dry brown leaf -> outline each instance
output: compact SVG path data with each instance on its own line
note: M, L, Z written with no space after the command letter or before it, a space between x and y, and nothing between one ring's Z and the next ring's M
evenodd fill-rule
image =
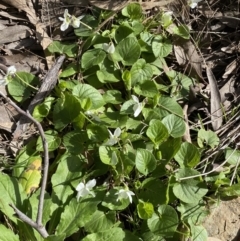
M7 4L12 6L19 10L26 12L30 22L33 24L36 24L38 20L37 16L36 15L35 11L32 5L29 0L1 0Z
M0 31L0 44L3 44L15 41L28 37L32 34L32 32L30 28L24 25L13 25L15 26L11 26Z
M36 26L36 34L37 38L41 44L41 45L43 48L44 51L52 41L48 35L43 28L42 24L41 23L37 23ZM49 69L53 64L54 62L54 60L53 56L49 56L47 58L46 56L47 65Z
M223 241L217 238L212 237L208 237L207 240L208 241Z
M162 7L167 5L174 1L175 0L159 0L161 1L156 1L152 2L154 1L144 2L139 2L143 9L146 10L151 9L155 7Z
M10 111L3 105L1 105L0 108L0 114L1 112L0 119L0 129L3 129L9 132L11 132L13 127L15 124L15 123L12 117L13 117L14 114L15 118L18 114L14 108L10 107Z
M103 1L93 0L89 0L89 3L92 5L101 9L116 11L120 10L130 1L128 0L107 0Z
M20 53L16 54L7 56L0 56L0 62L4 64L3 65L7 66L14 65L17 69L18 71L22 71L29 72L36 69L36 70L40 68L41 69L45 69L45 66L43 67L42 59L36 55L34 55L26 53Z
M27 4L28 3L24 0L16 0L18 1L14 0L2 0L2 2L3 2L20 10L24 10L23 9L28 7Z
M161 7L166 5L174 1L175 0L166 0L152 1L152 0L147 2L126 0L117 0L119 1L113 0L106 0L102 1L96 0L89 0L89 3L92 5L101 9L116 11L120 10L129 2L135 2L139 3L142 7L143 10L146 10L151 9L155 7Z
M197 74L198 77L202 79L203 79L202 74L202 59L199 55L194 44L189 40L179 40L174 43L174 50L175 56L177 60L179 65L184 66L185 66L189 69L188 70L193 76Z
M223 78L229 78L227 77L231 74L235 74L237 70L239 60L237 59L236 59L233 61L226 67L225 72L223 76Z
M211 69L212 68L207 67L206 70L207 75L209 82L211 96L210 103L211 118L213 129L216 130L220 128L222 124L223 118L222 110L221 105L221 98L220 94L215 77Z
M4 18L16 20L22 21L26 21L26 18L22 17L18 17L20 16L12 13L9 13L5 11L0 11L0 16L3 16Z
M26 12L27 16L28 16L29 20L32 24L36 26L36 35L43 48L44 51L47 47L52 41L44 29L42 24L40 23L39 19L36 14L32 4L30 0L4 0L2 1L16 8L25 12ZM52 66L53 62L53 60L51 56L46 58L49 69Z
M1 3L0 4L0 9L7 9L7 6Z
M184 48L183 50L182 46L176 45L174 45L174 51L176 59L179 65L182 66L187 64L187 58L185 53L184 52Z

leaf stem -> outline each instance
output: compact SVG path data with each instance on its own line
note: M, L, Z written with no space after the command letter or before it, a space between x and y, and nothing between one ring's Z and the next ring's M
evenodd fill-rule
M31 85L25 81L16 73L15 75L25 84L30 87L38 91L38 88L35 87Z

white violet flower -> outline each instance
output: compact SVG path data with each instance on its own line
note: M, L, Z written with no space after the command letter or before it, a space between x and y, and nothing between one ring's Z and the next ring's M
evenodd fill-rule
M64 14L64 18L60 17L59 18L60 21L64 21L63 22L60 27L61 31L65 31L69 26L70 25L74 27L74 28L78 28L80 25L81 21L80 20L85 16L75 17L74 15L70 15L68 12L68 9L65 9Z
M197 7L198 3L202 1L203 0L188 0L188 5L191 6L189 7L193 9Z
M80 21L83 17L84 19L84 15L76 18L77 17L73 16L72 15L71 24L73 27L74 28L79 28L80 26L81 21Z
M109 129L108 131L110 135L110 138L109 139L105 145L113 146L114 145L118 142L119 137L121 134L121 130L119 127L114 131L113 135L112 133Z
M16 69L15 66L10 66L9 68L8 66L7 72L3 79L0 79L0 85L7 85L10 80L11 80L12 76L16 73Z
M65 9L64 14L64 18L60 17L59 18L60 21L64 21L63 22L60 28L62 30L60 31L65 31L69 26L71 22L71 16L68 12L68 9Z
M78 191L77 195L77 199L78 201L80 197L84 197L90 194L94 197L95 195L93 191L90 190L96 185L96 181L97 180L93 179L89 181L85 184L82 182L80 182L76 188L77 192Z
M139 99L134 95L132 95L132 99L134 100L135 104L133 107L134 113L134 117L137 117L141 112L144 106L142 102L139 102Z
M114 53L115 51L115 47L113 43L111 41L110 43L106 44L108 43L103 43L102 46L103 50L110 54Z
M117 200L117 201L121 199L129 199L130 203L132 203L132 196L136 195L131 191L127 189L122 189L118 191L115 195L118 195Z

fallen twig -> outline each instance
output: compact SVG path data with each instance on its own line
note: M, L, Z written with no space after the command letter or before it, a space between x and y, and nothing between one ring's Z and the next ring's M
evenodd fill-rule
M21 114L25 117L32 121L37 127L42 140L44 153L44 158L43 175L42 179L40 195L38 208L37 217L36 221L34 221L27 216L18 209L13 204L9 204L14 210L20 219L28 224L35 229L45 238L49 235L46 230L42 223L43 208L44 202L44 196L47 182L49 163L48 143L47 142L44 133L44 131L40 123L33 118L29 112L24 111L14 103L11 99L6 96L0 91L0 96L2 96L6 101L9 104L13 107Z

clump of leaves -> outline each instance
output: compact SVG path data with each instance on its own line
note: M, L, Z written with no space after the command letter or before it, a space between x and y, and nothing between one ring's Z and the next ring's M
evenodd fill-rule
M43 213L43 222L50 237L44 239L31 227L24 225L13 215L15 211L7 204L12 203L31 218L35 220L39 191L33 192L39 184L42 146L40 139L36 139L26 145L17 156L12 176L0 174L0 190L4 198L0 203L0 209L16 232L15 233L2 224L0 229L6 236L8 240L63 240L75 234L74 240L92 241L97 240L165 240L192 237L193 240L206 240L207 234L201 223L207 212L204 201L207 193L212 192L233 197L237 192L236 184L230 187L227 172L218 173L206 178L197 169L200 165L202 152L218 145L218 137L211 131L199 130L196 144L185 142L182 138L185 132L185 124L182 107L178 102L179 98L188 101L189 87L195 80L173 70L168 70L165 59L172 51L172 35L187 39L190 35L187 26L173 24L171 13L161 13L151 20L145 20L140 5L134 2L123 9L121 14L117 16L110 29L94 31L100 25L99 18L87 15L80 19L83 23L73 30L82 41L80 58L78 58L78 44L55 41L47 48L53 54L64 54L72 59L61 72L59 83L52 95L35 108L33 115L43 126L47 123L45 133L52 159ZM9 92L16 101L23 102L32 94L31 86L39 83L31 74L17 73L8 86ZM157 25L161 25L161 32L154 31ZM231 164L237 158L232 155ZM19 76L26 81L22 82ZM229 150L226 155L231 155Z

